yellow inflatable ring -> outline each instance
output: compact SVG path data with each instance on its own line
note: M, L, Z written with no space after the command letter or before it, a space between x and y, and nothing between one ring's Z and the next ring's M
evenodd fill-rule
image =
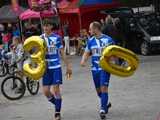
M110 73L121 77L127 77L133 75L136 70L137 69L139 64L139 60L136 54L129 50L115 45L111 45L111 46L106 47L104 50L100 59L100 63L99 63L101 67L101 68ZM110 58L114 56L119 58L120 58L124 60L128 63L128 66L127 67L123 67L112 63L110 62Z
M42 39L38 36L32 36L25 40L24 45L23 44L24 51L28 53L32 52L34 53L30 55L31 59L31 63L30 61L29 63L27 59L25 63L24 61L23 70L24 74L30 78L34 80L39 80L44 74L46 67L45 59L45 55L46 49L44 44L44 40Z

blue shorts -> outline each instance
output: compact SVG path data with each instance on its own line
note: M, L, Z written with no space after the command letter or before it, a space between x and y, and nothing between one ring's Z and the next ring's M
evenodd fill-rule
M109 85L110 75L111 74L103 70L98 70L100 71L92 71L92 74L94 82L96 88L100 88L102 86L107 86L108 88Z
M43 81L42 82L43 86L45 86L58 85L62 84L62 72L61 68L56 68L58 69L47 69L43 77Z

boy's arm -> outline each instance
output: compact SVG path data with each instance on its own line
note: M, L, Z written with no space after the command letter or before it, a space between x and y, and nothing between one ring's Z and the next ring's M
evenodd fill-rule
M85 67L86 63L88 60L90 56L90 52L84 52L83 56L82 57L82 61L81 59L80 65L83 67Z
M64 62L66 66L66 74L70 74L71 75L72 74L72 70L71 65L68 60L66 56L63 48L61 48L60 51L62 59Z
M86 63L91 55L91 49L89 40L88 40L85 50L84 55L83 53L82 59L80 63L81 66L84 67L85 67Z

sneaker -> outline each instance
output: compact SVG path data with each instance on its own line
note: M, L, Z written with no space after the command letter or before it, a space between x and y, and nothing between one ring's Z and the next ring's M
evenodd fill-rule
M113 105L109 102L107 106L107 110L106 113L107 115L109 110L112 106Z
M106 112L104 110L100 110L100 118L103 120L107 119L106 118Z
M61 120L61 114L59 113L55 113L55 120Z

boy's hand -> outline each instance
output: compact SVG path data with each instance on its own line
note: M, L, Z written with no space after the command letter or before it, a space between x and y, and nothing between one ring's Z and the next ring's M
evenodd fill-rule
M83 57L82 55L82 59L80 63L81 66L84 67L86 66L86 63L88 59L90 56L90 52L84 52Z
M80 63L81 67L85 67L86 65L84 61L81 61Z

